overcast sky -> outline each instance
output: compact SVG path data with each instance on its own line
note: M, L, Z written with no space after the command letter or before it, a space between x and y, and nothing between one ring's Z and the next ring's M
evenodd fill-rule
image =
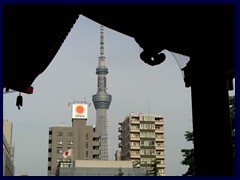
M3 117L13 122L13 141L15 145L15 175L27 174L31 176L46 176L48 163L48 133L49 127L58 126L61 122L71 127L71 109L68 105L69 102L85 100L92 103L90 107L87 124L91 125L95 124L96 114L92 101L92 97L97 91L97 75L95 74L100 54L100 25L84 16L80 16L52 62L42 74L37 77L33 84L34 90L33 95L23 94L23 106L20 111L16 106L16 98L19 93L14 93L4 94L3 101ZM187 166L181 165L182 157L181 149L186 148L191 148L192 144L186 141L184 137L185 131L192 131L191 95L190 88L185 88L185 86L181 72L175 60L172 56L168 55L166 60L162 64L153 67L146 64L139 57L141 49L133 38L120 33L105 27L104 30L104 49L107 65L109 72L107 76L107 92L112 95L112 101L108 112L109 128L109 150L110 160L114 160L114 154L118 147L118 123L123 121L125 117L132 112L136 114L143 113L149 113L163 116L165 123L165 148L166 174L170 176L181 175L186 172Z

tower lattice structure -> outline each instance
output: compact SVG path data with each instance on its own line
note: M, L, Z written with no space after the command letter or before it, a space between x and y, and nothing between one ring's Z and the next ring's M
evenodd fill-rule
M107 111L109 108L112 99L111 95L106 93L108 92L106 91L107 87L106 76L108 73L108 68L107 68L105 63L104 48L104 28L101 24L100 29L100 50L99 63L97 68L96 69L96 73L98 77L98 89L96 94L92 96L92 100L94 104L94 106L96 110L96 130L100 135L100 159L103 160L108 160L109 157L108 152L108 120Z

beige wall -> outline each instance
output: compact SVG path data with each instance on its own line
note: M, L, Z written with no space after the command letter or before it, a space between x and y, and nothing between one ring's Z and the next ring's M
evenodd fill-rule
M103 167L110 168L120 168L118 167L125 168L131 168L133 167L132 162L133 161L117 161L101 160L75 160L75 167L98 167L105 168Z

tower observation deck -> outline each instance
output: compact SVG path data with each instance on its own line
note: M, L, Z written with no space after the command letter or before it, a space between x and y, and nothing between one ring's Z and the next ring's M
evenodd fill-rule
M100 50L99 63L97 68L96 69L96 73L98 77L98 90L96 94L92 96L92 100L94 104L94 106L96 110L96 130L100 135L100 159L103 160L108 160L109 155L108 154L108 124L107 111L109 108L111 101L112 98L110 94L107 94L106 89L107 89L106 82L106 76L108 73L108 69L105 64L104 49L104 31L103 26L100 26Z

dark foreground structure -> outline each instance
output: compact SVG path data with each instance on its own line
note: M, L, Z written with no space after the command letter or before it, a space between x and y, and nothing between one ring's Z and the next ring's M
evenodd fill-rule
M167 49L171 51L190 56L191 60L184 69L186 87L191 87L194 140L194 144L196 167L196 175L225 175L227 176L234 175L234 163L231 145L231 134L229 113L228 90L232 89L232 81L235 76L235 6L223 4L203 5L183 5L46 5L3 5L4 34L3 83L3 88L10 89L26 93L33 93L33 88L31 85L38 75L45 70L56 54L79 16L83 15L107 27L127 35L133 37L136 41L144 50L140 55L141 59L146 63L150 65L156 65L161 63L165 58L163 54L159 54L163 49Z

